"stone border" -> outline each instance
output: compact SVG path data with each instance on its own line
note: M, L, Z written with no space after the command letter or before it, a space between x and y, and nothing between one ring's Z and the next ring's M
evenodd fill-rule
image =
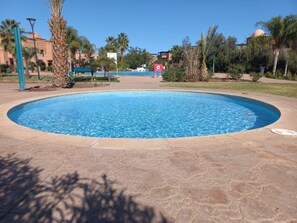
M270 128L284 128L286 124L290 122L289 120L294 120L294 113L297 109L294 111L288 106L272 95L259 96L252 96L252 93L245 93L233 92L229 93L221 92L216 92L204 90L169 89L145 89L145 91L176 91L185 92L208 93L237 96L258 100L276 107L280 111L281 115L280 119L270 125L261 128L239 132L225 134L205 136L174 138L148 139L118 138L100 138L79 136L75 136L44 132L19 125L10 120L7 116L9 110L18 105L32 101L53 97L76 94L93 93L103 92L126 91L144 91L144 89L121 89L119 90L82 91L65 93L51 94L46 96L36 97L15 101L1 105L0 108L0 134L13 138L32 142L40 144L54 144L81 147L103 148L140 149L138 148L159 149L171 149L170 145L173 144L177 146L185 143L204 143L204 142L217 144L218 140L225 141L231 138L239 140L246 138L258 137L261 135L274 134L270 132Z

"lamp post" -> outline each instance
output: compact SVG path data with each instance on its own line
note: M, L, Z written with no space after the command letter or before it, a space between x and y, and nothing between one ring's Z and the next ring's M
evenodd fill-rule
M36 42L34 30L34 27L36 19L34 18L27 18L27 19L29 22L31 26L33 39L35 52L35 57L37 69L38 76L38 80L40 80L40 75L38 61L37 53Z

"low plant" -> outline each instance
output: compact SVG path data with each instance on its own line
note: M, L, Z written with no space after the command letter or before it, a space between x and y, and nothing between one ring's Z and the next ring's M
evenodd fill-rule
M0 64L0 73L6 73L8 68L9 68L9 65L7 64Z
M265 77L270 78L275 78L273 74L271 74L273 73L269 71L265 73Z
M183 71L183 70L176 68L172 67L170 68L164 72L163 76L163 80L167 82L182 82L186 80L186 76L184 72Z
M253 82L257 82L262 76L263 78L263 74L254 72L252 73L250 73L250 77L251 77Z
M241 64L232 64L228 66L228 70L227 71L228 75L233 79L238 80L242 77L244 72L245 72L245 67Z
M47 71L52 72L53 72L53 67L52 66L48 66L47 69Z

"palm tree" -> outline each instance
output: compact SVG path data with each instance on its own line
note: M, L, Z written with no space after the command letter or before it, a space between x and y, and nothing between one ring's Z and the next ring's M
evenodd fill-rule
M208 73L207 68L206 62L206 58L213 42L215 38L216 31L218 27L219 26L212 26L208 29L208 33L206 37L205 37L203 33L201 33L200 47L201 53L201 59L200 76L200 80L203 81L207 80Z
M108 81L110 81L110 78L109 73L111 65L115 63L113 59L107 57L103 57L99 59L98 63L101 67L102 65L102 67L104 71L104 77L106 77L106 72L108 75Z
M73 61L75 60L75 56L77 52L78 52L81 47L81 42L79 38L78 31L72 27L67 27L66 32L66 36L68 47L70 53L71 61L71 69L73 66Z
M121 56L121 63L123 62L124 54L125 50L127 50L129 46L129 40L127 34L124 33L120 33L118 36L117 41L118 43Z
M107 37L105 41L106 41L106 45L105 48L107 52L115 52L113 53L117 52L118 48L118 44L117 39L116 39L112 36L108 36L110 37Z
M0 26L0 30L1 46L3 46L4 50L5 51L10 52L8 53L12 54L14 61L14 65L16 60L15 57L16 53L15 52L15 46L14 33L13 29L20 26L20 23L15 21L16 20L5 19L7 20L2 21ZM25 32L21 29L20 31L22 40L25 40L25 37L21 35Z
M294 43L296 43L297 41L297 15L289 15L284 18L285 34L285 49L284 49L286 61L285 70L285 76L287 76L288 67L289 53L289 52L293 50Z
M53 55L53 85L59 87L65 88L73 86L73 82L68 75L69 68L68 57L68 53L66 33L66 22L62 15L62 11L64 0L49 0L51 12L51 19L48 21L52 37Z
M86 55L88 59L89 60L90 60L92 56L95 52L95 45L90 42L86 37L82 36L79 37L81 44L81 46L80 51Z
M284 19L280 16L276 17L274 17L268 21L267 22L263 22L261 21L256 24L258 25L262 25L263 29L269 33L271 38L272 38L272 47L274 56L273 69L273 74L275 75L276 70L278 61L278 59L281 48L285 46L286 40L286 29Z
M31 60L35 55L35 49L33 48L28 48L26 47L22 49L23 53L24 60L26 68L26 77L30 77L29 71L28 68L29 65Z

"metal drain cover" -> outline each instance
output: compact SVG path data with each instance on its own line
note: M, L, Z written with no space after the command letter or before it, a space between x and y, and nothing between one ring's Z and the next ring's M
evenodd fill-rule
M292 130L284 129L271 129L271 132L281 135L290 136L297 136L297 132Z

